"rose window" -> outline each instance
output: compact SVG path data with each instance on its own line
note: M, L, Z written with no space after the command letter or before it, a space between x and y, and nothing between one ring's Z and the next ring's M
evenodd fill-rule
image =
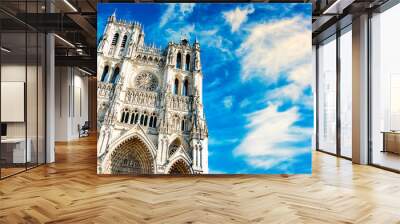
M135 84L137 88L142 90L149 91L153 91L157 89L158 83L157 79L153 74L149 73L141 73L136 77Z

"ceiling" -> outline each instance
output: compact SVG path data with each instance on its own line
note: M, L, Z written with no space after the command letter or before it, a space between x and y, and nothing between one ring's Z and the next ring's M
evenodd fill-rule
M96 12L96 4L99 2L140 2L138 1L88 0L0 0L0 24L3 33L11 33L4 36L9 44L8 48L15 48L15 57L21 52L20 46L24 46L24 40L20 40L15 34L26 30L34 32L53 32L58 35L55 41L56 65L71 65L78 66L94 74L96 70L96 27L97 21ZM280 1L276 0L264 1L257 0L253 2L288 2L313 3L312 31L314 43L335 32L338 21L342 21L340 25L346 25L346 18L351 24L351 17L379 6L388 0L286 0ZM28 54L32 50L28 47ZM147 0L143 2L152 2Z
M398 1L396 0L321 0L319 1L313 1L313 22L312 26L313 40L313 44L316 44L334 34L339 30L351 24L353 17L356 17L364 13L376 12L376 10L386 3L392 1Z
M29 42L32 36L29 32L36 33L51 32L57 34L55 38L55 43L56 65L70 65L77 66L95 75L96 67L96 26L97 22L96 17L96 0L47 0L47 5L45 0L0 0L0 20L3 40L2 45L12 50L8 55L10 59L14 57L15 61L19 57L24 59L26 55L31 56L30 52L35 52L37 47L30 44L27 45L27 54L25 51L25 35L19 35L27 30L27 38Z

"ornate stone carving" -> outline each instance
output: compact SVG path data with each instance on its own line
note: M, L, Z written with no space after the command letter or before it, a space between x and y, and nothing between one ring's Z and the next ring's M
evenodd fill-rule
M155 91L158 86L158 81L156 77L153 74L149 73L145 72L147 73L142 73L137 76L135 80L135 85L137 89L148 91Z
M200 53L197 51L196 50L194 63L195 65L195 70L201 70Z

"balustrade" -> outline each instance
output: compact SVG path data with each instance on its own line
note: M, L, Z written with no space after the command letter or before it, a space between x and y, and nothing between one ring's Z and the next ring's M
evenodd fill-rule
M157 92L139 90L137 89L129 89L126 91L125 102L125 103L129 104L133 104L143 106L147 106L158 107L160 102L159 101L159 96Z
M98 81L97 84L97 93L99 97L109 98L111 96L113 89L113 84L111 83L102 82Z
M173 95L168 97L167 98L167 103L169 107L175 110L185 111L189 111L190 109L190 98L186 96Z

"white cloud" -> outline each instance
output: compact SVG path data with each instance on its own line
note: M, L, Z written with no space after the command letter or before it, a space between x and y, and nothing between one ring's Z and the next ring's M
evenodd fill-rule
M222 81L218 78L215 78L210 84L209 83L207 87L209 88L212 88L219 85L221 82Z
M242 8L238 7L235 9L230 11L224 12L223 13L223 17L225 18L226 22L230 24L231 28L231 32L236 32L240 28L241 24L247 21L248 15L254 12L254 9L252 5L250 5L250 6Z
M217 170L215 169L209 168L209 173L212 174L227 174L227 172L221 170Z
M195 5L194 3L179 3L181 4L170 3L161 18L161 20L159 26L160 28L164 26L170 21L180 21L184 20L187 16L193 12Z
M249 34L236 53L242 57L241 65L242 69L242 80L247 80L251 78L258 77L263 78L269 82L276 82L280 77L284 77L288 83L284 86L280 86L268 93L267 98L269 101L274 100L281 100L288 99L301 104L308 106L310 101L303 91L311 86L312 82L311 57L311 38L310 21L303 17L297 16L295 17L282 19L260 24L255 24L249 28Z
M284 111L278 111L278 104L270 104L269 106L263 109L247 115L249 122L246 127L251 130L249 132L241 142L234 150L234 155L239 156L244 156L247 163L258 168L268 169L283 163L289 163L297 156L309 152L311 148L297 147L293 145L297 143L301 142L310 138L312 132L312 128L297 127L293 124L299 119L299 113L297 107L293 107Z
M311 63L306 63L304 64L299 66L290 71L289 76L289 80L293 81L293 82L302 86L303 87L308 87L312 85L312 78L313 78L312 74Z
M166 10L161 18L161 20L159 26L160 27L162 27L167 23L174 13L175 8L175 4L173 3L174 4L169 4Z
M295 101L301 99L303 88L299 85L295 83L290 83L290 84L283 86L281 86L275 89L268 94L267 97L268 100L277 99L289 99Z
M232 96L226 96L223 100L224 107L228 109L230 109L233 105L234 97Z
M180 29L176 30L171 28L166 29L166 35L168 40L172 41L179 42L183 34L185 34L189 35L193 33L195 29L195 25L193 24L189 24L184 26L183 25Z
M271 100L278 99L276 100L288 99L302 104L308 107L313 107L313 97L308 94L304 94L304 90L312 86L312 77L311 64L307 63L309 64L304 64L297 67L290 71L287 80L290 82L284 86L280 86L269 93L268 92L267 99ZM310 101L312 102L310 105Z
M239 140L238 138L234 138L228 139L230 138L217 139L210 137L208 141L209 145L217 146L233 144L238 142Z
M179 4L179 10L182 15L184 15L192 13L195 6L195 3L183 3Z
M224 37L218 34L219 29L218 28L214 28L212 29L206 30L202 30L199 32L197 32L201 47L202 46L206 46L210 48L216 49L222 52L223 54L219 56L223 58L225 59L223 60L227 60L232 58L232 52L229 48L232 46L232 42L228 38L224 38ZM215 65L221 66L222 63L218 63Z
M252 103L246 98L244 99L240 102L239 107L242 108L246 107Z
M282 19L260 24L256 24L249 28L249 34L245 41L240 46L236 53L242 57L241 65L242 67L242 79L245 80L257 76L263 77L270 81L276 81L283 72L287 72L291 70L295 67L304 64L311 63L311 38L310 21L303 17L297 16L295 17Z

